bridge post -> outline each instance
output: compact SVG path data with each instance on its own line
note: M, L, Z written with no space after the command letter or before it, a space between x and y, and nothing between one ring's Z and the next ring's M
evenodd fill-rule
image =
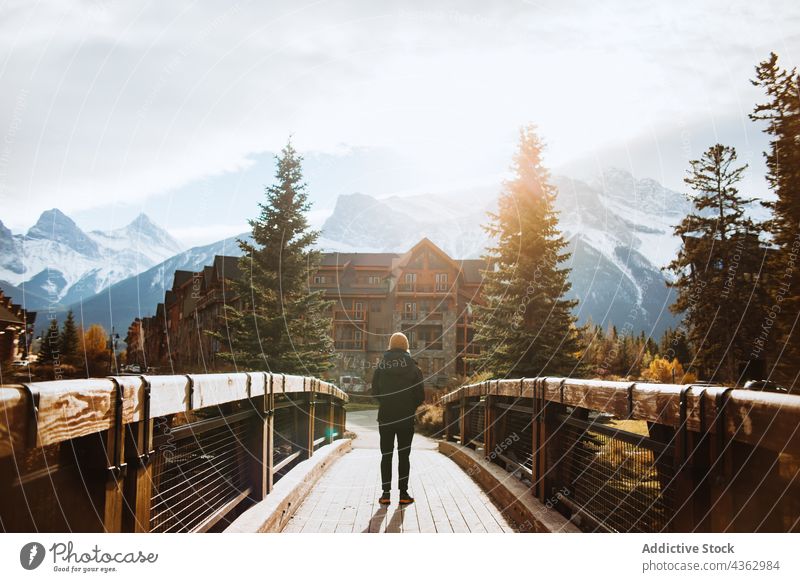
M451 442L452 438L453 429L452 428L452 420L450 411L451 407L449 402L443 403L443 412L444 434L444 438L445 442Z
M712 532L724 532L728 530L735 512L733 501L733 489L734 485L731 481L733 474L733 442L728 441L726 429L726 408L731 388L727 388L715 396L715 434L709 445L710 458L712 467L710 477L710 528Z
M461 446L467 446L467 430L466 407L466 397L462 394L460 398L459 415L459 438Z
M115 378L109 378L115 386L114 405L114 419L108 430L89 438L87 444L87 452L89 456L98 459L105 466L105 482L102 512L99 516L102 522L102 529L106 532L121 532L123 519L123 499L124 485L127 469L125 461L125 431L123 421L124 389Z
M532 405L533 409L532 430L532 492L536 498L541 498L541 487L542 469L541 458L542 454L541 437L542 426L543 394L544 381L537 377L534 381Z
M297 405L294 410L295 429L295 433L301 454L301 459L309 459L313 454L314 411L314 398L313 387L309 385L309 380L304 377L304 391L298 395Z
M335 401L334 397L331 395L327 395L328 407L328 428L327 433L326 444L331 444L334 440L334 433L336 429L336 421L335 416L336 412Z
M123 530L127 532L141 533L150 531L150 519L152 479L152 468L151 459L154 452L152 448L154 427L154 423L150 415L150 382L146 376L142 376L142 418L136 423L129 425L125 433L125 447L128 470L124 488L124 493L126 510L123 516Z
M494 405L494 396L487 393L485 397L484 406L484 412L485 416L484 425L484 458L489 460L496 446L496 427L494 426L496 415L496 411Z
M252 500L259 501L264 499L272 489L273 485L274 420L274 399L273 374L265 374L265 388L263 397L256 400L260 414L255 420L256 427L253 432L252 441L249 448L253 459L251 463Z

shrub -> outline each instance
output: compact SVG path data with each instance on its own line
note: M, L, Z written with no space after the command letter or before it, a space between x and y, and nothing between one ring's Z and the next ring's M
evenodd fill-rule
M416 414L416 427L418 432L429 436L438 437L444 428L444 408L439 404L433 404L425 403L418 408Z

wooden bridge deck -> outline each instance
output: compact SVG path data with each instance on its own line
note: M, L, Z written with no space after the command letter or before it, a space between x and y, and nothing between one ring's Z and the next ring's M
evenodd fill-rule
M379 469L380 456L374 411L348 413L348 428L358 435L353 444L353 450L333 465L298 509L283 531L288 532L341 532L388 533L414 532L431 533L454 532L513 532L512 527L489 498L471 478L452 461L437 451L435 441L416 434L412 445L410 491L415 498L415 503L405 507L398 506L396 485L391 506L380 506L377 501L381 491ZM396 481L396 454L394 477Z

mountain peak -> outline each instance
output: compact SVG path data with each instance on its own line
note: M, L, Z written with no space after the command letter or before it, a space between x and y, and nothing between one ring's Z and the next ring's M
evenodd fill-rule
M149 216L143 212L140 212L128 225L128 227L156 227L155 223L151 220Z
M48 240L61 243L86 256L97 256L99 252L98 246L87 234L83 232L73 220L57 208L53 208L43 212L35 224L27 231L26 238L31 239Z
M122 229L132 241L142 244L146 243L151 244L155 243L169 250L171 254L177 254L183 250L182 246L163 228L157 224L146 214L141 212L126 226Z

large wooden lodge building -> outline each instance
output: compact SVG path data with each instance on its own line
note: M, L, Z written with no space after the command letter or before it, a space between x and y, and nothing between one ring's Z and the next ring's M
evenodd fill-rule
M468 356L478 354L478 348L473 344L472 305L480 300L483 260L454 260L426 237L405 253L324 253L318 270L309 281L310 288L325 290L326 297L333 301L332 316L336 367L328 374L335 382L345 375L358 377L369 383L375 365L387 347L389 335L400 329L409 337L412 355L420 365L430 386L443 385L453 378L466 376L471 371ZM223 307L225 303L240 305L229 282L240 277L237 257L216 256L213 263L199 272L175 271L172 289L167 291L154 316L135 320L128 330L128 362L166 373L229 369L230 365L218 356L226 347L205 332L223 327Z

